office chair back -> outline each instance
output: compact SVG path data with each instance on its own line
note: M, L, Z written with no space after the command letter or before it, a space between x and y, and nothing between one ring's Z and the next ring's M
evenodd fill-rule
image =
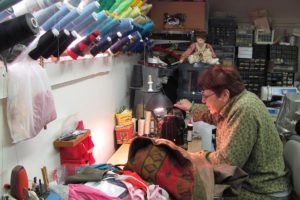
M300 197L300 153L300 142L295 140L288 140L284 147L284 156L285 162L289 169L290 169L292 182L293 188L293 192L297 199L299 199Z

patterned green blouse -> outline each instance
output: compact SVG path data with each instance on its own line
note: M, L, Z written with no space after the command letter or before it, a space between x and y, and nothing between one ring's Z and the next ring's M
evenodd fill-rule
M249 174L249 179L244 182L241 194L240 199L270 199L266 194L270 193L288 191L289 182L288 181L283 158L283 146L275 126L263 102L254 94L245 90L240 94L232 98L228 103L221 111L218 115L211 115L204 105L195 105L192 111L193 120L197 121L201 120L213 124L217 126L216 143L217 147L215 152L201 151L200 153L204 156L214 165L225 163L241 167L246 172Z

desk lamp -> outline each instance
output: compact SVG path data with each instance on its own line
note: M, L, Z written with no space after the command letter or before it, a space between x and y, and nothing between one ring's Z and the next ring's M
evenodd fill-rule
M172 109L173 108L173 104L166 96L161 93L157 93L153 95L152 95L148 101L145 106L145 109L152 112L153 115L157 125L157 133L159 137L173 141L176 145L184 146L185 140L184 140L186 129L184 120L182 116L178 116Z
M147 111L151 111L156 121L158 121L158 118L164 117L173 106L173 104L168 97L161 93L154 93L147 102L145 106L145 108Z
M158 93L154 93L149 99L145 105L145 110L146 110L151 112L153 116L155 121L156 131L157 136L161 137L161 125L163 122L163 120L162 119L168 114L169 110L173 107L173 103L169 100L169 98L160 92Z

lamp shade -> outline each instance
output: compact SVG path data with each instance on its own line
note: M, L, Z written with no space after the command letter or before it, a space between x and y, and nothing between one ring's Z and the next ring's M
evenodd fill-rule
M150 97L145 106L145 109L149 111L153 111L158 108L162 108L169 109L173 107L173 104L168 97L161 93L155 93Z

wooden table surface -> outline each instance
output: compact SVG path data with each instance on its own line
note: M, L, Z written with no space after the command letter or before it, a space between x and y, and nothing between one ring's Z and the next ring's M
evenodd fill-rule
M118 164L124 164L126 163L128 159L128 155L129 151L130 143L123 143L118 149L107 162L107 163L115 165ZM198 151L201 150L201 139L193 139L191 143L190 141L188 144L188 151L193 153Z

